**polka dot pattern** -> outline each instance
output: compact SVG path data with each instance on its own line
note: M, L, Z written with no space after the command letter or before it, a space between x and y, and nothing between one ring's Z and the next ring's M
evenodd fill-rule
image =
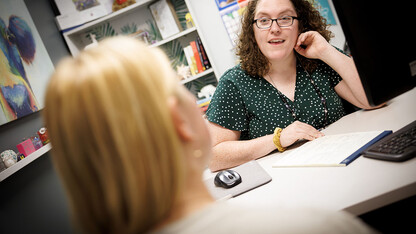
M280 99L278 90L271 84L262 77L254 77L249 75L238 65L226 71L220 79L217 88L206 113L208 120L228 129L242 131L240 139L252 139L273 133L274 129L278 127L284 128L295 121L290 111L285 107L284 102ZM295 97L293 102L282 94L292 109L294 109L298 120L309 124L318 129L324 127L325 121L324 107L305 70L298 63L297 67ZM328 124L332 123L344 116L345 112L340 98L333 88L343 79L330 67L321 61L315 71L310 75L318 88L326 100L328 111Z

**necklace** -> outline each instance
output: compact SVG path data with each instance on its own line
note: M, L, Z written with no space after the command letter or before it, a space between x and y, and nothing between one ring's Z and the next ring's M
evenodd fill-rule
M275 87L280 98L284 104L286 108L287 109L289 110L292 116L295 120L298 120L294 109L291 108L283 95L278 89L273 80L268 73L267 77L268 76L273 86Z
M314 82L312 78L307 70L303 68L303 67L301 64L302 67L305 71L315 91L319 97L324 110L324 112L325 120L323 128L324 126L325 128L328 122L328 111L325 97L322 94L317 86ZM278 89L274 82L271 78L269 74L267 75L271 82L274 87L275 87L280 98L284 104L284 105L289 111L294 119L294 120L298 120L298 118L295 112L296 111L294 107L290 107L290 106L286 99L283 95Z

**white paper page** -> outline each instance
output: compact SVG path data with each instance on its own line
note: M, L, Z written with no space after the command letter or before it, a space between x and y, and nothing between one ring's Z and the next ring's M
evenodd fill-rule
M383 131L374 131L370 132L360 132L325 136L306 143L292 152L279 159L272 167L295 167L318 166L345 166L339 162L341 162L367 143L380 134Z

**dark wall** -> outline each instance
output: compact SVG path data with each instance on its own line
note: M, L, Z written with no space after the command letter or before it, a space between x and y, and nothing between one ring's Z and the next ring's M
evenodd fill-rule
M49 153L47 153L20 170L3 181L0 182L0 233L73 233L70 221L68 206L63 188L55 171L51 162ZM26 5L41 37L43 42L54 65L63 57L70 55L63 38L57 28L54 20L55 14L49 0L25 0ZM33 136L43 125L41 111L0 126L0 150L11 149L17 151L16 146L23 138Z
M8 234L11 233L73 233L67 201L60 181L52 166L49 155L45 154L25 167L6 179L0 182L0 218L1 222L0 233Z

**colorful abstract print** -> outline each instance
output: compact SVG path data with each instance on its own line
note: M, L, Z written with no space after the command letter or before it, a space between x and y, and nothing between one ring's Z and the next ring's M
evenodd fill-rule
M21 18L14 15L10 15L8 25L0 17L0 102L1 108L8 122L34 112L38 111L39 107L36 99L28 79L23 63L30 65L34 59L36 51L35 41L30 28L26 22Z

